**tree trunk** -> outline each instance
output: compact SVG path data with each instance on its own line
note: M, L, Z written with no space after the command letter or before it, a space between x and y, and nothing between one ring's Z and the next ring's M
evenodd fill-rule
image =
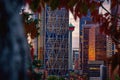
M27 80L27 74L26 74L28 59L29 50L28 46L27 41L25 38L22 25L21 21L21 17L19 13L20 13L21 6L23 5L23 0L0 0L0 80Z

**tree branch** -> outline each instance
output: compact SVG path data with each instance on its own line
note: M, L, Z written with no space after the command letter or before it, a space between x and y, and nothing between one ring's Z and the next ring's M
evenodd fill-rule
M101 2L100 5L107 13L109 13L111 16L115 17L116 16L116 18L120 19L120 17L119 16L111 14L102 4Z

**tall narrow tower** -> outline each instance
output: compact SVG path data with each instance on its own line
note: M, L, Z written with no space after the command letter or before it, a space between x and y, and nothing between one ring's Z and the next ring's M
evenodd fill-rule
M68 60L69 67L68 65L69 70L73 70L73 58L72 45L72 32L74 31L74 27L70 22L69 27L69 43L68 41L69 45L69 62Z

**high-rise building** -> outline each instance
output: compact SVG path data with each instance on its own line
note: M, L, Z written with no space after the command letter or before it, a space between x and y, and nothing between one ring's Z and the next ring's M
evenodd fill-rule
M88 61L104 61L106 58L107 54L105 53L107 53L107 49L105 48L107 48L106 43L106 35L105 34L101 34L99 31L99 24L94 24L96 23L88 22L90 23L86 23L83 27L83 36L82 49L83 53L82 54L82 58L83 62L82 60L83 65L82 63L83 69L82 68L83 72L83 73L87 73L88 71Z
M88 62L91 61L104 61L107 57L111 57L115 52L115 47L110 37L105 35L105 34L100 33L99 29L99 27L100 29L99 24L96 24L91 22L87 20L85 22L87 23L82 24L81 28L82 26L80 37L80 58L82 65L81 63L82 68L81 68L83 72L83 74L85 73L89 73L88 70L89 66ZM108 62L106 65L108 73L109 74L110 74L111 68L111 67Z
M112 41L111 37L110 36L106 36L107 46L107 57L111 57L114 53L115 55L115 46L113 42Z
M68 71L68 45L69 35L68 37L69 33L69 13L65 8L59 9L61 10L57 9L53 11L49 8L51 7L46 6L45 11L40 15L42 15L41 18L40 36L40 46L41 44L40 51L41 53L38 54L41 55L41 59L43 60L44 68L48 71L48 75L65 75Z
M106 39L107 43L107 57L110 58L114 53L115 55L115 45L112 41L111 37L109 36L106 37L107 41ZM111 75L111 63L109 62L107 62L107 70L108 76L110 79Z
M79 37L80 35L79 42L79 49L80 55L79 53L80 59L80 69L82 73L83 71L83 62L84 64L83 57L84 54L83 49L83 36L84 38L83 31L84 26L86 23L86 21L91 21L90 12L89 12L87 16L83 16L80 20L80 26L79 30L80 28L79 33Z
M74 70L78 71L80 67L79 64L80 66L79 55L79 49L78 48L74 48L73 51L73 58Z

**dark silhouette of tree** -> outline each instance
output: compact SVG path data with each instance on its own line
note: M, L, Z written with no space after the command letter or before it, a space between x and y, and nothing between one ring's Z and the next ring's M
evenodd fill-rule
M29 47L27 43L27 41L24 35L23 27L22 22L20 14L19 16L20 10L24 2L23 0L0 0L0 80L27 80L27 70L28 66L27 64L31 65L30 64L30 56L28 55L29 53Z

